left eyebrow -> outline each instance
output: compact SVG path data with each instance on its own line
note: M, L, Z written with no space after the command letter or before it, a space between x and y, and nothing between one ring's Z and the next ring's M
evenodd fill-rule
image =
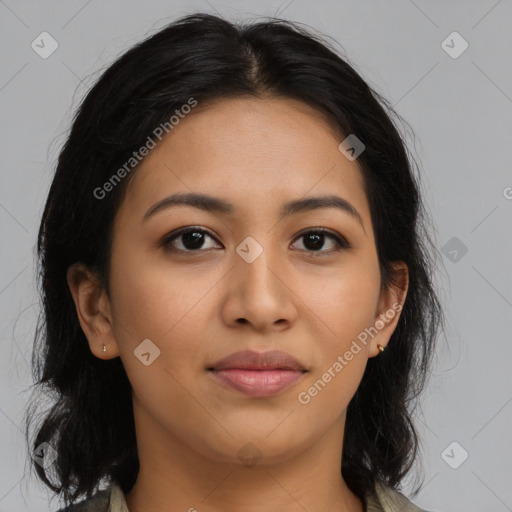
M226 215L231 214L235 211L234 205L222 199L203 194L193 193L181 193L171 195L159 201L150 207L144 215L142 219L143 222L158 212L174 206L185 205L191 206L205 211L218 213ZM324 208L336 208L348 214L354 218L359 222L366 233L362 219L358 211L346 200L338 196L332 195L328 195L294 200L286 203L282 206L279 216L280 219L297 213Z
M325 196L320 196L296 200L285 203L280 212L280 219L296 213L323 208L337 208L353 217L359 222L366 233L362 219L359 213L354 206L346 200L338 196L332 195Z

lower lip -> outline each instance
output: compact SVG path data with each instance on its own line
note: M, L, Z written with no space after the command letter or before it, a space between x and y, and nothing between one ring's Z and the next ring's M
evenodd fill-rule
M223 384L228 387L252 397L268 397L276 394L291 386L303 376L304 372L293 370L256 370L234 369L227 369L223 370L214 370L210 372Z

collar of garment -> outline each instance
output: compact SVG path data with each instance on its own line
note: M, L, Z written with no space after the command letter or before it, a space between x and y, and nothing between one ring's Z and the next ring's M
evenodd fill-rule
M99 491L90 498L72 506L68 509L62 509L56 512L129 512L123 491L118 483L113 481L111 485L106 489ZM388 487L376 483L374 490L365 496L365 512L427 512L416 506L401 493Z

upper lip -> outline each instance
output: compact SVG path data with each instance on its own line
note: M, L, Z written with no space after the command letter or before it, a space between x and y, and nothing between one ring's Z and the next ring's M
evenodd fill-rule
M247 350L234 353L218 361L208 368L210 370L236 369L257 370L275 370L279 369L300 371L304 372L308 370L297 360L285 352L278 350L274 350L263 352L258 352Z

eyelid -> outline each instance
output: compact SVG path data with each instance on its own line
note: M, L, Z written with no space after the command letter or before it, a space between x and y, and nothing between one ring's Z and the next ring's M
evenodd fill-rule
M309 233L320 233L323 235L330 237L336 241L338 248L332 251L305 251L314 254L316 253L321 254L329 254L338 250L347 249L353 248L352 247L351 243L342 235L334 231L321 227L317 227L313 227L309 227L295 235L293 241Z
M170 244L171 241L173 241L181 235L190 231L197 231L205 233L212 238L219 244L221 244L213 233L207 229L200 226L190 225L188 226L184 226L173 231L164 236L161 242L161 245L165 246ZM184 251L187 252L201 252L199 251Z

